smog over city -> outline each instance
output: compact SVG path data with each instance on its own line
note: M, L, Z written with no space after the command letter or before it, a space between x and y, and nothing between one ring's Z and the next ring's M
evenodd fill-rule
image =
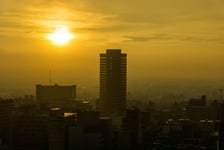
M89 0L0 0L0 123L0 149L9 150L49 150L95 149L104 150L132 150L193 149L224 150L224 99L223 95L224 81L224 1L220 0L130 0L111 1L101 0Z

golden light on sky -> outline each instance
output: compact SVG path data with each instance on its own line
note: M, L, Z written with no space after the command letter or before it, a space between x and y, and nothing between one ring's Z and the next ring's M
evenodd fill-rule
M141 2L132 0L114 1L98 0L97 2L92 0L67 0L63 1L57 0L1 0L0 11L0 70L2 70L0 77L0 88L5 86L12 87L24 85L31 87L36 83L48 82L48 72L50 67L54 72L54 79L59 83L84 82L98 85L98 73L99 53L105 52L106 48L120 48L123 52L128 54L128 78L129 82L134 81L145 82L155 78L205 78L217 80L220 79L224 80L224 14L224 0L141 0ZM58 47L52 46L52 43ZM57 47L60 51L56 51Z
M67 28L63 27L65 28L60 28L56 30L52 33L47 36L47 38L53 42L54 43L58 45L64 45L66 44L75 37L74 34L70 33Z

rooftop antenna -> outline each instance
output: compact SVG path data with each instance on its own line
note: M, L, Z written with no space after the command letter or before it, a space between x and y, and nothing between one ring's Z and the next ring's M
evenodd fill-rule
M223 89L220 89L220 103L222 101L222 97Z
M52 81L51 78L51 69L49 69L49 84L50 86Z

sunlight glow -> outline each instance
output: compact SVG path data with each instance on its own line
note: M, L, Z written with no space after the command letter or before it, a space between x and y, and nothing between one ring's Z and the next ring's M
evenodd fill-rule
M49 34L47 37L47 38L53 42L58 45L63 45L67 43L74 38L74 35L69 32L67 28L62 28L55 30L54 33Z

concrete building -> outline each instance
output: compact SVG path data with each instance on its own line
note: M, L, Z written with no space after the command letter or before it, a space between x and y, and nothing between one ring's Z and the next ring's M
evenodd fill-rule
M66 141L65 130L66 125L65 122L64 114L61 108L51 108L49 114L48 131L48 149L51 150L65 150L65 145Z
M127 55L123 53L122 54L120 49L107 49L106 53L100 54L100 94L99 105L99 109L102 114L109 115L123 115L125 111L126 107L126 103L127 77L127 58L126 60Z
M128 109L126 112L126 114L122 121L122 129L120 135L119 144L121 149L138 149L142 142L142 119L141 114L142 114L140 110L138 109L132 108L134 109Z
M103 136L102 132L101 131L99 113L97 112L84 111L82 112L77 112L77 124L74 126L70 126L68 129L68 150L74 150L72 149L81 150L99 150L102 144Z
M46 115L41 115L37 113L33 114L33 113L16 112L15 114L14 112L12 119L11 136L10 149L15 150L47 150L48 148L48 116Z
M57 107L62 108L64 109L69 108L72 106L72 102L76 99L76 85L60 86L62 85L38 85L40 84L36 85L36 98L38 105L42 108L46 108L48 111L48 108L52 108Z
M9 138L10 131L11 117L13 109L14 101L12 100L8 100L0 99L0 137L1 145L3 146L7 146L5 147L9 146L10 136Z
M201 99L190 99L187 106L186 107L186 114L189 119L196 121L209 119L210 117L210 107L206 105L206 96L202 95L204 96L201 96Z

